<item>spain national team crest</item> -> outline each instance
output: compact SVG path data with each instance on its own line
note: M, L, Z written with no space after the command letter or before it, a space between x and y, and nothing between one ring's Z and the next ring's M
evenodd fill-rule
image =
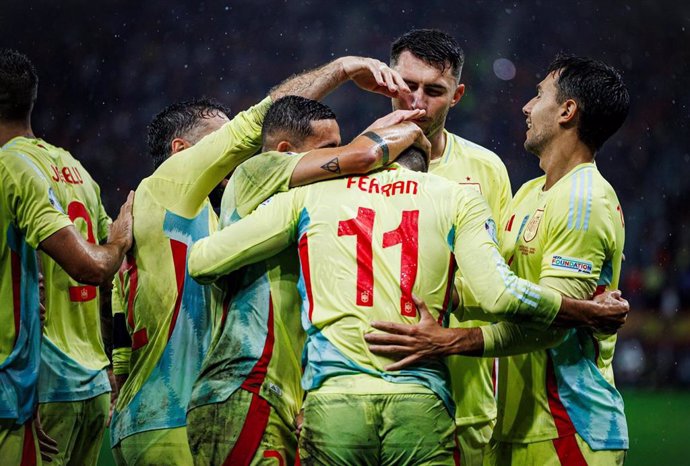
M525 228L523 235L523 240L526 242L530 242L536 237L539 226L544 213L544 209L537 209L529 221Z

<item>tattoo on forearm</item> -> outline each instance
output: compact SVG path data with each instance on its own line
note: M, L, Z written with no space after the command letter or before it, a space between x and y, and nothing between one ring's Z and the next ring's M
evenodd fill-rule
M340 174L341 173L341 169L340 169L338 157L336 157L331 160L325 164L320 167L325 170L336 174Z
M363 136L367 137L373 141L381 148L382 152L382 166L388 165L389 161L389 149L387 144L384 139L374 132L370 131L363 134Z

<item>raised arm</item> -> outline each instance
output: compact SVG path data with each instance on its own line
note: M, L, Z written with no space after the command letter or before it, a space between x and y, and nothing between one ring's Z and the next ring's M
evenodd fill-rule
M400 360L386 367L385 370L399 370L426 359L443 357L456 354L465 356L496 357L515 355L555 346L562 341L566 331L562 328L552 327L546 329L506 322L474 328L442 328L429 312L423 301L414 296L421 320L415 325L407 325L389 322L372 322L372 327L387 333L370 333L365 335L370 351L384 356L401 358ZM592 314L621 314L626 315L629 310L629 303L622 298L618 290L600 295L590 301L579 301L564 297L562 307L575 306Z
M299 162L293 171L290 183L290 187L300 186L323 180L346 175L363 174L391 163L407 148L411 145L419 146L426 154L430 153L430 144L420 128L407 119L416 118L416 113L410 115L406 114L393 112L394 113L378 120L379 124L372 125L348 145L340 147L319 149L308 152ZM381 126L389 121L394 123L388 126Z
M345 82L351 80L362 89L384 95L388 97L397 97L400 92L409 93L409 88L398 73L379 60L364 57L346 56L332 61L318 68L292 76L271 90L270 97L274 100L287 95L297 95L316 100L320 100Z

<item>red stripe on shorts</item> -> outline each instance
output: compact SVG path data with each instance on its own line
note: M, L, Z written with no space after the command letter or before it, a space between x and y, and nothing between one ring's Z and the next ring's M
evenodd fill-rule
M34 421L30 420L25 423L23 427L24 431L24 437L22 455L21 459L20 466L35 466L36 464L37 454L35 446L33 428L33 422Z
M258 449L268 423L270 412L270 406L268 402L256 394L252 394L252 400L243 426L237 441L222 466L249 466Z
M562 466L588 466L577 444L575 437L576 430L560 398L558 391L557 381L552 359L547 352L546 388L547 390L547 397L549 405L559 437L553 440L553 443Z

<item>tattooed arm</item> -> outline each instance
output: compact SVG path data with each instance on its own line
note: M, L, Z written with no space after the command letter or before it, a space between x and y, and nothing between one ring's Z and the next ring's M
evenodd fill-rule
M392 69L386 64L376 59L356 56L345 56L332 61L318 68L292 76L270 90L270 96L274 101L287 95L296 95L316 100L320 100L345 82L351 80L362 89L389 97L394 98L400 97L400 93L410 93L409 88L398 72Z
M316 149L309 152L301 159L294 169L290 182L290 187L300 186L323 180L347 175L364 174L393 162L404 149L414 144L421 148L425 153L429 153L428 141L419 128L409 121L424 115L424 110L398 110L381 118L367 128L363 134L354 139L351 143L341 147Z

